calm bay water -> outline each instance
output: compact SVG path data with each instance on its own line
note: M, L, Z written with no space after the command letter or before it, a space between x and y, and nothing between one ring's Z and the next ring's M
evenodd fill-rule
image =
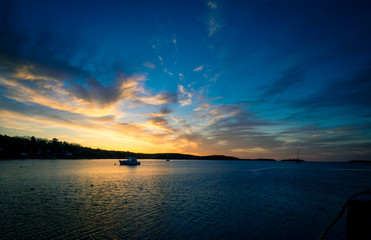
M316 239L323 229L337 215L346 199L351 195L371 187L371 165L354 163L307 163L298 164L289 162L209 161L175 160L169 162L162 160L142 160L142 166L124 166L114 165L115 160L6 160L0 162L0 239L7 239L147 239ZM329 232L327 239L345 239L345 217Z

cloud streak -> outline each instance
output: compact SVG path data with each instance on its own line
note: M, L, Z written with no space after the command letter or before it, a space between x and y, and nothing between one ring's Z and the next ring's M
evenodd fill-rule
M186 90L183 86L179 84L178 87L178 94L179 102L181 106L186 106L191 104L192 102L192 93Z
M304 99L296 103L302 107L313 108L325 108L341 106L355 107L358 108L370 107L371 99L370 93L371 89L371 65L366 65L343 79L336 79L333 81L326 84L323 90L317 92L308 98Z
M199 66L192 70L195 72L199 72L203 70L204 66L202 65Z
M218 3L214 1L209 1L207 4L208 9L209 7L209 12L207 24L208 28L208 36L211 37L221 30L224 27L222 23L221 22L221 14Z
M280 94L284 93L288 90L296 89L295 88L296 86L302 83L305 79L305 73L302 67L293 67L282 74L282 77L281 77L276 80L269 86L267 86L265 92L263 93L263 97L273 97Z

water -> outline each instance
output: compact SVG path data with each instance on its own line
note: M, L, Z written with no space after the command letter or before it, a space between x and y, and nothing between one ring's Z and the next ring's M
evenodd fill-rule
M142 160L141 166L124 166L114 165L115 160L0 160L0 239L7 239L166 239L316 239L326 225L333 220L348 197L371 186L371 165L354 163L317 163L271 162L174 160L169 162L162 160ZM329 233L327 239L345 239L345 219L343 218Z

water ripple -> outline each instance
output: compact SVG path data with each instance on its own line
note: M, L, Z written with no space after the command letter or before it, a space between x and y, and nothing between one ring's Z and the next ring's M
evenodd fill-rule
M115 166L112 160L95 160L49 161L33 160L22 164L24 168L19 168L19 162L9 161L0 161L0 239L7 239L209 239L315 239L338 212L345 199L356 191L365 189L371 182L371 176L367 172L360 174L364 169L358 169L341 166L342 171L332 171L333 166L306 163L298 165L285 163L259 163L213 161L172 161L170 165L164 161L144 161L140 167L134 168ZM329 235L327 239L345 239L345 220L341 221Z

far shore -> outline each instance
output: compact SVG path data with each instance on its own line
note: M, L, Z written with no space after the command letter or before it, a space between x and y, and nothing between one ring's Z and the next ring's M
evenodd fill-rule
M367 164L371 163L371 160L359 160L337 161L308 161L300 160L298 161L290 159L277 160L275 159L261 159L263 158L255 159L211 159L195 158L191 159L183 158L139 158L137 159L144 160L149 160L170 161L168 160L174 161L178 160L179 161L186 161L190 160L205 161L205 160L210 161L241 161L262 162L295 162L300 163L304 162L315 163L367 163ZM55 160L120 160L125 158L90 158L86 157L88 158L0 158L0 161L13 160L25 160L23 161L32 160L48 160L46 161Z

